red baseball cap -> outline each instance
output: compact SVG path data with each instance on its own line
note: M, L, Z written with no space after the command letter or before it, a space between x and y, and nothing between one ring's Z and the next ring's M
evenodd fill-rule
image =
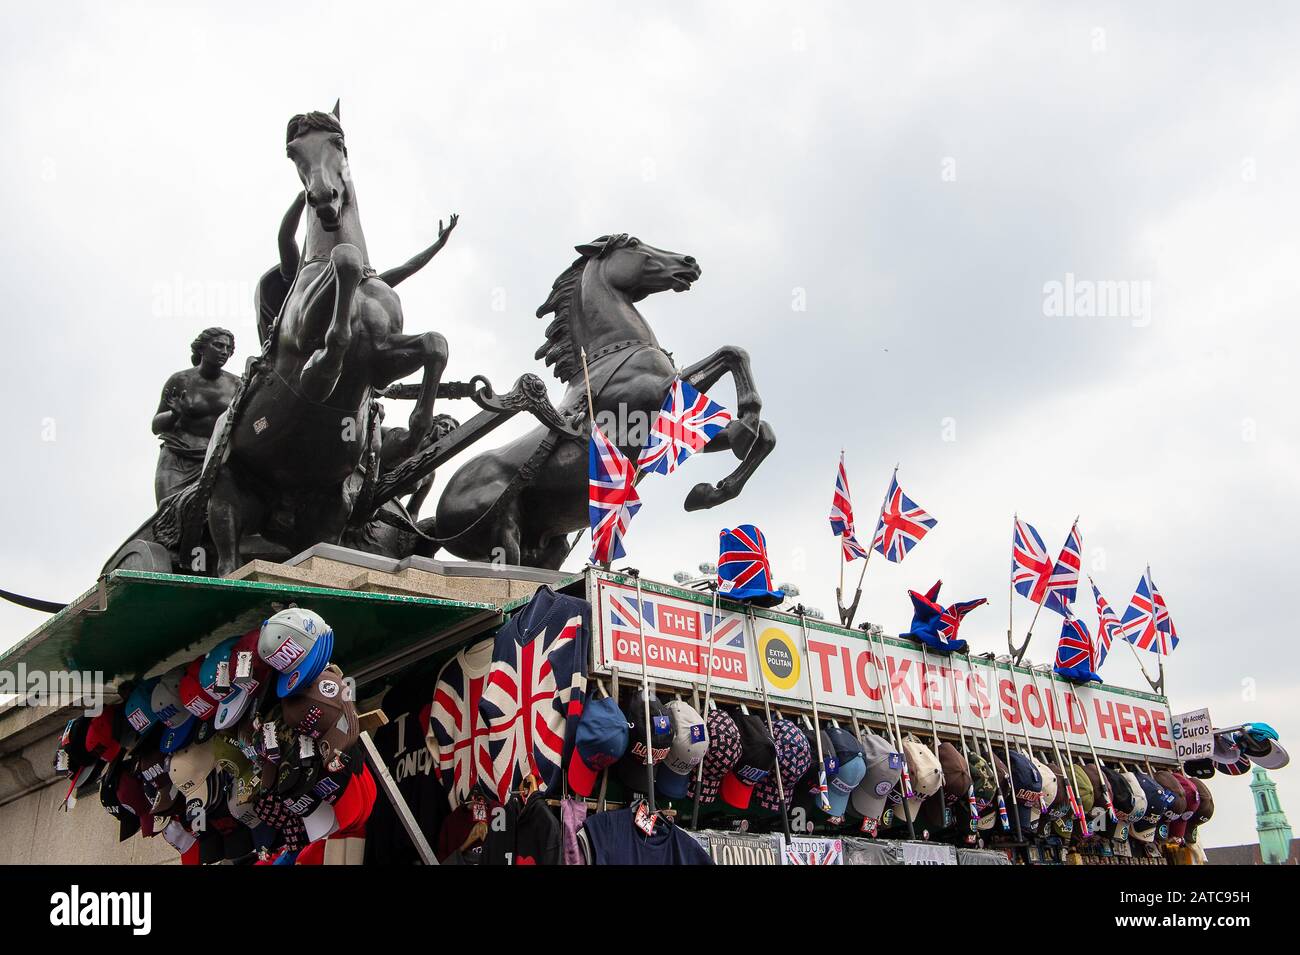
M362 772L354 777L333 805L338 828L329 838L344 838L364 831L364 824L368 818L374 805L377 793L376 785L368 769L364 766Z
M199 669L203 662L203 656L192 661L186 668L179 684L179 694L183 707L201 721L208 721L215 715L217 708L217 701L203 690L199 678Z
M96 716L91 719L86 727L85 748L88 753L95 755L107 762L112 762L122 749L116 737L115 724L120 708L117 704L106 707Z

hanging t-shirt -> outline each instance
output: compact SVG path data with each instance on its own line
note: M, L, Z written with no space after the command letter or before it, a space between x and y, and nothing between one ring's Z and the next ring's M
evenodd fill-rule
M527 775L535 775L542 795L559 796L563 777L561 769L571 751L577 723L581 716L590 643L590 604L583 599L560 595L544 585L493 637L491 668L478 706L487 725L490 768L480 778L494 790L499 802L504 803Z
M662 816L657 820L653 834L647 837L635 824L633 808L593 814L587 818L582 830L591 849L592 863L596 865L713 865L711 857L691 835Z
M553 813L543 797L535 794L524 803L518 795L512 795L501 811L501 824L490 823L484 845L482 865L558 865L562 863L562 831L560 822Z
M480 713L479 705L492 660L493 641L488 639L460 651L442 667L435 685L425 742L434 759L433 767L447 793L451 809L455 809L466 799L478 781L490 767L487 738L488 728Z
M450 810L447 797L434 771L434 757L426 745L419 713L406 713L379 728L373 735L374 744L427 840L434 845L443 822ZM375 800L374 808L366 822L364 864L403 865L416 864L419 860L416 851L389 800L381 797Z

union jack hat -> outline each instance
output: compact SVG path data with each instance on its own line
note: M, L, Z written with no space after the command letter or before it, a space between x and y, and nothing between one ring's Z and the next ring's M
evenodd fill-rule
M768 559L765 536L754 524L742 524L733 529L724 529L720 532L718 572L719 593L734 600L750 602L760 606L774 606L784 599L784 591L773 589L772 576Z

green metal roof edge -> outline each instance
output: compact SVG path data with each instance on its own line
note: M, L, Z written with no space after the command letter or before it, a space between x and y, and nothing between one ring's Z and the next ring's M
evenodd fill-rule
M243 590L272 592L277 591L338 598L360 598L365 601L400 603L422 606L434 606L494 611L499 609L496 604L411 595L380 593L286 583L239 580L127 570L115 570L107 577L110 581L114 579L138 580L157 583L177 583L185 585L211 586L221 589Z
M654 582L641 578L642 591L688 600L698 604L712 606L712 595L697 591ZM718 605L732 611L743 609L751 611L757 617L785 622L798 621L798 615L758 607L721 597ZM849 629L811 617L804 617L809 629L864 640L868 639L862 631ZM1108 691L1131 697L1168 704L1167 697L1145 691L1104 683L1104 687ZM977 655L951 654L967 660L968 666L975 666L978 660L982 666L1006 671L1010 668L1008 664L1000 664ZM611 571L602 571L592 568L597 575L630 586L635 586L635 577ZM917 643L886 635L882 637L885 643L901 649L917 649ZM1016 673L1029 676L1030 668L1018 664L1014 669Z
M285 583L278 583L127 570L116 570L98 580L95 585L41 624L26 636L0 654L0 667L4 667L10 659L31 650L66 617L83 612L88 604L94 605L101 594L107 599L110 595L109 585L116 580L222 589L237 591L281 593L306 596L325 596L341 599L358 599L363 602L403 604L420 607L437 607L486 611L500 613L501 609L495 604L410 595L377 593Z

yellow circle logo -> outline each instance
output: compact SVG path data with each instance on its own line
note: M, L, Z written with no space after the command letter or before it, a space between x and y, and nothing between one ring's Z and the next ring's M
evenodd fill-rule
M792 639L781 629L769 628L760 635L758 645L760 665L765 677L769 683L782 690L792 689L797 683L801 672L800 658Z

